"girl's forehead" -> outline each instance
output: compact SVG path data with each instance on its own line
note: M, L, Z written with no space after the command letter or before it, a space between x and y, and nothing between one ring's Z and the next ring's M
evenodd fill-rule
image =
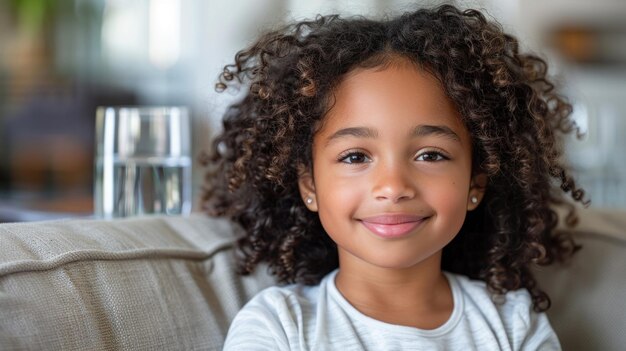
M357 68L351 71L334 89L330 103L331 107L323 119L318 131L331 127L337 127L349 124L360 124L372 121L374 116L390 123L437 123L451 124L455 129L466 129L454 104L447 96L439 80L430 73L409 61L405 59L381 67L367 68Z

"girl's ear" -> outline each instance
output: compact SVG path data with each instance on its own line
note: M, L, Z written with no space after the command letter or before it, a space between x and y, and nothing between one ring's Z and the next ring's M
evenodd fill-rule
M471 180L468 198L467 205L467 210L470 211L475 210L483 199L487 184L487 177L485 173L479 173L474 175Z
M305 205L310 211L317 212L318 210L314 181L310 171L303 166L298 168L298 182L300 194Z

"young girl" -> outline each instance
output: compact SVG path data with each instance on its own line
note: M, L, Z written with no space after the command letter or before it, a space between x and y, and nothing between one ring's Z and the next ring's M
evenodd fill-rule
M553 234L558 218L551 205L563 203L562 194L568 192L579 202L584 192L576 187L561 162L561 136L576 128L568 118L572 107L557 95L547 77L545 61L519 51L518 42L475 10L463 11L447 5L381 21L333 16L297 23L267 34L236 56L235 64L226 66L217 87L250 86L247 95L226 113L223 133L216 138L204 201L210 214L229 217L246 229L240 243L242 273L249 273L263 261L280 282L292 284L266 289L253 298L233 320L224 349L235 350L538 350L561 349L544 313L551 300L537 286L530 267L566 258L577 249L570 238Z

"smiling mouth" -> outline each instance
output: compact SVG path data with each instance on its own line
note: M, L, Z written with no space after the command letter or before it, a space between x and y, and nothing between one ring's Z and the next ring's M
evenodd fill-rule
M360 221L369 231L378 236L384 238L398 238L409 234L423 223L430 217L426 217L409 215L380 215L382 216L377 216L360 219Z

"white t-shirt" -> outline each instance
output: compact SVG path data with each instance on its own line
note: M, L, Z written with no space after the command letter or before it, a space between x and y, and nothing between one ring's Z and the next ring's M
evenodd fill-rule
M560 350L560 344L545 314L533 312L530 295L525 288L505 294L505 301L501 304L495 304L483 281L470 280L466 276L445 273L451 287L454 303L453 312L447 321L436 329L424 330L411 327L391 324L376 320L361 313L350 304L337 289L335 283L336 270L329 274L316 286L291 285L283 287L270 287L257 294L236 316L227 335L224 350L415 350Z

